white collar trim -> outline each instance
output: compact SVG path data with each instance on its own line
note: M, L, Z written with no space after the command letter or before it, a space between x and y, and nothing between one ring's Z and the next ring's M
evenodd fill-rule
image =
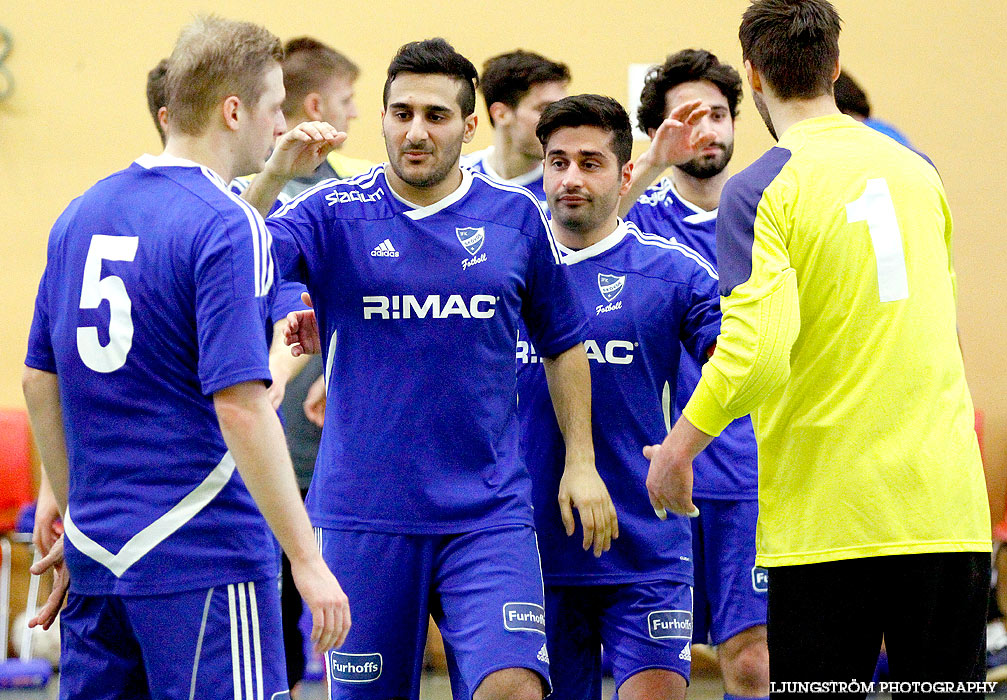
M412 220L419 220L431 216L460 200L468 193L473 180L471 172L466 168L461 168L462 182L454 191L435 203L425 206L421 206L409 201L397 193L385 176L389 191L394 198L411 209L403 213ZM386 164L386 168L391 167Z
M156 156L149 154L144 154L135 160L136 164L148 170L157 167L176 167L199 168L205 172L213 175L219 182L224 183L223 179L214 171L210 168L194 161L169 155L163 153Z
M495 146L488 146L482 153L481 160L484 171L490 178L503 183L512 185L523 186L533 183L543 178L544 174L544 164L541 162L534 168L526 173L510 179L505 178L494 170L490 161L490 157L495 151Z
M702 209L686 199L680 194L675 185L673 179L669 177L668 180L670 184L670 191L682 205L695 213L684 218L685 223L695 224L703 223L717 218L718 208L709 211Z
M610 250L623 240L628 231L628 225L620 218L614 231L602 239L583 249L575 250L565 247L557 238L556 243L563 256L563 262L568 265L572 265L578 262L595 257Z

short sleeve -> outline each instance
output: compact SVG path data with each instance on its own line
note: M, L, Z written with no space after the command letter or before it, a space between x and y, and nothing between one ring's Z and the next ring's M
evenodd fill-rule
M688 352L702 365L707 359L709 349L715 343L720 331L721 321L720 301L716 279L705 270L697 266L697 270L693 274L691 283L687 289L687 310L682 319L680 330L680 339Z
M530 216L526 230L532 237L526 289L522 307L522 315L534 345L543 357L554 357L583 341L586 336L587 320L583 307L577 297L566 265L562 264L557 246L545 223L544 217L536 204L535 212L539 219Z
M266 223L273 240L273 249L278 271L284 280L303 284L308 281L307 259L306 254L310 250L315 228L315 221L310 212L310 202L298 197L280 208L267 219Z
M288 314L292 312L308 310L310 308L301 301L301 293L308 291L302 283L281 279L271 300L270 319L273 324L285 319Z
M196 321L199 344L198 372L203 391L207 395L242 382L257 380L270 381L266 343L258 341L264 337L267 314L266 301L271 283L270 270L272 263L267 232L259 214L248 216L243 210L228 218L216 218L197 239L195 250Z
M48 304L47 283L49 273L48 265L39 284L28 342L28 349L25 364L31 368L56 373L56 360L51 338L50 323Z

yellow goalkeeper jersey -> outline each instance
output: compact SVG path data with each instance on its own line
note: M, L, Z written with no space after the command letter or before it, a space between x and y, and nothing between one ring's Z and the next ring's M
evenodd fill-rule
M956 335L955 279L951 258L952 220L938 173L926 158L844 115L805 119L787 130L774 148L726 184L718 212L717 239L723 322L716 349L684 414L698 429L715 436L734 418L752 412L759 449L758 564L780 566L876 556L933 552L990 551L989 511L970 398Z

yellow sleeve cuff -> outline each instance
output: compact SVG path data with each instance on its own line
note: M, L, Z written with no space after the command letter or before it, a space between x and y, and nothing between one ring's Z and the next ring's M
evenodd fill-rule
M712 436L717 437L734 418L726 412L717 399L709 386L704 374L683 411L683 414L690 423L702 432Z

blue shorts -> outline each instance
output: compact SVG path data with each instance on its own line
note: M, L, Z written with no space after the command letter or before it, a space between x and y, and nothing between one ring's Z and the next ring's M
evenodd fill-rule
M752 500L693 499L700 510L700 517L692 520L695 591L695 622L693 642L718 645L751 627L766 624L768 580L765 568L755 566L755 536L759 502Z
M276 700L289 698L282 640L279 597L276 579L226 585L206 589L154 596L99 596L70 593L61 617L61 648L59 694L60 699L148 699L204 698L226 700Z
M690 641L692 636L692 590L687 584L664 581L615 585L579 586L546 586L547 635L554 691L549 700L598 700L601 696L601 646L605 647L606 657L611 660L617 690L626 679L649 668L671 670L689 680L691 657Z
M418 698L429 615L433 617L443 635L454 699L470 698L486 675L506 668L527 668L539 674L548 689L548 672L541 567L533 528L524 525L495 527L458 535L407 535L316 528L322 555L349 598L353 624L343 647L326 653L330 698Z

